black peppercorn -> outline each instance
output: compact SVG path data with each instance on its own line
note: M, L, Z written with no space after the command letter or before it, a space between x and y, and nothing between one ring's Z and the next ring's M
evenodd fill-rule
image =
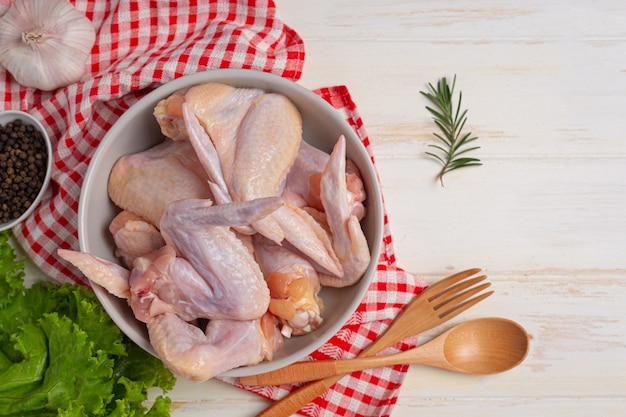
M0 223L9 222L19 217L32 205L43 185L47 161L44 138L41 132L33 126L18 119L0 126Z

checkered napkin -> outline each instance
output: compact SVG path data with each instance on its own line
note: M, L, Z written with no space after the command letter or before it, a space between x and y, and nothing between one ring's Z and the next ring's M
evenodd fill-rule
M80 188L91 157L106 132L123 112L147 93L162 84L187 74L214 68L245 68L270 72L294 80L300 79L304 57L304 47L299 35L276 18L272 0L227 1L223 0L209 2L156 0L148 1L75 0L74 5L92 21L97 31L97 38L83 81L52 92L44 92L18 85L4 69L0 66L0 109L18 109L27 111L39 119L46 128L56 147L51 184L43 201L32 216L12 231L35 263L54 280L87 284L83 276L56 257L58 247L78 249L77 226L76 222ZM354 356L378 336L409 300L424 288L425 284L396 266L388 224L385 216L384 247L374 282L354 315L335 337L311 355L309 359L336 359ZM354 373L344 378L300 412L309 416L384 416L390 414L406 371L405 365ZM371 147L362 122L346 88L342 86L315 90L318 94L340 111L359 135L371 156ZM279 399L296 386L245 388L270 399ZM390 350L403 350L416 345L416 339L405 341ZM0 0L0 15L12 1ZM225 377L225 381L237 386L236 382Z
M155 87L184 75L212 68L242 68L266 71L294 80L300 77L304 60L304 46L298 34L276 18L272 0L228 1L173 1L75 0L75 7L93 22L97 36L83 81L52 92L45 92L20 86L0 65L0 109L17 109L27 111L38 119L46 128L56 147L51 185L37 211L13 231L31 258L50 276L59 281L84 281L74 268L70 269L56 254L57 247L78 248L76 217L81 184L91 158L103 136L123 112ZM0 0L0 14L5 12L9 2Z

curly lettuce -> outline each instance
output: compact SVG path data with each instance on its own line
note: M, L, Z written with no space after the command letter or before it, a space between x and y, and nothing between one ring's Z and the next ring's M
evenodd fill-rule
M165 394L174 387L175 377L160 361L130 341L113 322L90 290L77 284L56 284L48 282L37 282L29 288L24 287L24 259L17 259L9 240L10 231L0 232L0 416L44 416L75 417L98 416L169 416L171 401ZM157 397L149 409L145 406L148 388L158 387L164 394Z

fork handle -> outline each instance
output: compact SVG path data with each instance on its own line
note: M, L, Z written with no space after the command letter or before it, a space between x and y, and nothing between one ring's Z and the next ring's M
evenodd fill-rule
M304 406L323 393L343 377L342 375L332 377L315 381L307 384L288 394L283 398L273 403L257 415L257 417L265 417L290 416L298 412Z

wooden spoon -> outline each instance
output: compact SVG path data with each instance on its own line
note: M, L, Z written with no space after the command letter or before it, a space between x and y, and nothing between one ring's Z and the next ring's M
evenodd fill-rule
M396 354L338 360L300 362L273 372L255 376L239 378L246 385L275 385L311 381L376 367L403 364L422 364L462 373L481 375L500 373L514 368L525 359L529 348L529 336L523 327L511 320L500 318L483 318L472 320L456 325L424 345Z

